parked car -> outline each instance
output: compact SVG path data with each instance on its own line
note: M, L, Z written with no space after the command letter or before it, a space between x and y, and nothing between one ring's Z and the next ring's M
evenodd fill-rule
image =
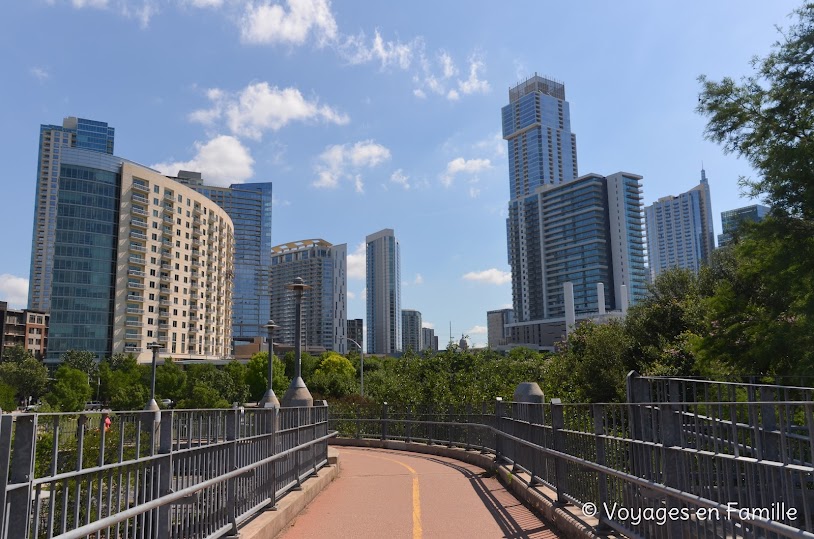
M165 408L170 409L174 407L174 402L170 399L162 399L161 402L162 407Z
M85 409L88 410L101 410L102 408L102 403L97 401L91 401L86 403Z

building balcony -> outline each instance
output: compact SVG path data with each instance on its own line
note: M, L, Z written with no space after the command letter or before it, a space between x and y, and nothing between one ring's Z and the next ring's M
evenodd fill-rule
M172 254L170 250L164 249L163 251L162 249L161 256L162 260L165 259L172 259Z
M127 332L125 334L125 338L127 339L140 340L141 338L141 333Z
M145 287L143 283L132 281L128 281L128 288L133 289L144 289Z
M144 301L144 296L140 295L130 294L128 294L127 299L127 301L142 302Z
M159 322L158 324L158 328L161 329L168 329L169 327L169 323L165 322Z
M194 216L195 215L201 215L202 211L201 206L196 204L193 209Z
M171 192L165 192L163 198L168 201L170 202L174 202L175 201L174 196L175 195Z
M134 182L133 181L132 188L134 191L138 191L146 193L149 193L149 187L146 183Z
M133 193L131 198L133 202L135 202L147 205L149 201L147 197L139 194Z
M143 309L135 308L129 308L129 306L126 310L127 315L128 314L139 315L145 314Z
M162 227L162 234L165 236L172 236L173 231L172 230L170 227L169 227L166 226Z
M160 277L160 281L163 282L171 282L171 279L169 275L163 274ZM162 289L164 288L166 287L162 287Z
M139 257L131 256L129 258L129 262L134 264L145 265L147 259Z
M133 206L131 209L131 213L147 217L149 215L147 211L147 210L137 206Z
M128 271L128 275L133 276L139 277L143 277L145 276L145 272L138 270L131 269L129 270Z
M190 326L189 331L190 334L196 334L198 331L197 327L195 326Z
M160 267L164 270L172 270L172 266L170 264L162 263Z
M131 219L130 223L132 227L136 228L147 229L148 225L147 221L139 219Z
M159 301L159 305L168 307L172 305L172 303L167 299L163 299Z
M160 319L169 317L169 314L167 310L162 310L164 311L159 310L158 317Z
M143 327L143 323L139 321L129 320L128 319L125 323L126 328L127 327L136 327L141 328Z
M164 343L168 342L168 336L166 335L159 335L156 340L160 343Z
M141 252L146 253L146 247L142 245L136 244L130 244L130 250L136 252Z
M136 346L125 346L124 350L126 354L127 353L139 353L143 351L144 350L140 347Z

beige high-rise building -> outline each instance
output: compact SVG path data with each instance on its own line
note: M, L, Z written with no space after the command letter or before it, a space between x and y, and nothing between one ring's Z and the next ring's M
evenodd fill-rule
M113 353L128 352L135 354L141 362L151 359L150 343L157 342L165 347L162 354L178 359L217 359L229 356L231 348L231 312L234 242L232 221L225 211L205 196L150 169L125 161L121 170L121 197L113 333Z

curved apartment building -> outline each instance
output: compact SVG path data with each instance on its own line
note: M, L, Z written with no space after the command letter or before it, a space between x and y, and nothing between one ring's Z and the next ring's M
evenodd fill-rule
M153 355L147 346L154 341L164 346L161 355L181 359L220 359L230 355L234 236L232 220L222 208L202 194L150 169L125 161L121 168L121 193L113 323L113 353L132 353L141 361L149 361Z

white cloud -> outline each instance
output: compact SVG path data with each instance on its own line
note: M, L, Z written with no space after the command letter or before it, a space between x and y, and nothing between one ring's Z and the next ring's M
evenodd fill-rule
M291 205L291 202L288 200L280 199L275 196L277 195L272 195L272 206L286 207Z
M413 92L413 94L417 97L421 99L425 99L427 97L425 92L423 90L419 89L414 89Z
M232 95L218 88L208 89L207 98L213 103L211 108L193 111L189 116L189 120L210 125L223 118L233 134L259 140L265 130L278 130L293 121L320 120L341 125L349 123L349 117L326 105L320 106L317 100L306 100L298 89L292 87L281 89L266 82L250 84L237 94Z
M399 40L391 41L385 41L377 28L372 40L368 46L366 35L362 32L355 36L346 36L344 42L338 46L338 53L349 63L355 65L366 63L377 60L382 68L393 65L405 70L410 67L415 49L422 47L421 39L416 39L408 43L403 43Z
M23 308L27 305L29 281L25 278L19 277L9 274L0 274L0 299L8 302L9 306L13 308Z
M424 328L435 329L435 325L431 322L427 321L422 321L422 327Z
M460 96L459 94L455 89L451 89L447 94L447 99L451 101L455 101L459 100Z
M402 169L398 169L393 172L390 178L390 181L400 185L406 190L410 188L409 180L409 176L405 175Z
M316 188L337 188L340 180L346 178L351 179L357 192L363 192L363 184L362 177L356 172L362 168L373 168L390 159L391 154L389 149L371 140L357 142L353 144L334 145L327 147L319 157L319 162L316 167L317 179L312 183Z
M424 283L424 279L422 275L419 273L417 273L415 278L413 284L418 285L420 285Z
M445 173L441 177L442 184L447 187L451 185L456 175L460 173L466 173L473 174L491 168L491 163L489 159L475 159L467 160L461 157L459 157L448 162Z
M366 301L367 297L367 291L366 287L362 289L361 296L362 301ZM366 327L365 325L365 329L366 331Z
M443 72L444 78L450 78L456 75L458 71L450 55L443 50L440 55L440 60Z
M502 138L502 133L499 131L492 135L475 143L473 147L477 150L485 150L491 152L494 157L503 157L506 153L506 141Z
M330 9L329 0L286 0L287 9L281 5L272 3L268 0L263 0L258 2L247 2L245 13L239 23L242 40L247 43L260 44L279 44L302 45L312 33L320 46L335 39L337 35L337 24Z
M188 0L186 2L195 7L202 8L220 8L223 4L223 0Z
M485 270L476 272L468 272L461 277L466 280L491 284L502 285L511 282L511 273L506 271L502 271L495 268Z
M479 80L478 73L485 68L483 61L474 56L469 59L469 76L467 80L458 80L458 87L461 92L465 94L482 93L488 93L490 90L490 86L487 80Z
M471 187L469 189L469 196L472 198L477 198L480 194L481 190L479 188Z
M466 334L470 336L474 335L485 334L487 333L487 328L486 326L478 325L474 325L473 327L466 331Z
M346 295L348 299L354 299L356 298L356 294L353 292L349 290L348 290Z
M139 7L132 6L131 3L124 1L120 2L120 11L125 17L138 20L142 28L147 28L152 17L159 12L159 8L150 0L144 0L141 6Z
M48 71L43 68L37 67L33 67L29 69L29 73L40 81L44 81L50 77Z
M353 253L348 254L346 262L347 268L347 277L351 279L362 280L366 280L366 243L361 241L357 246Z
M235 137L220 135L205 143L195 142L196 153L195 157L189 161L157 163L151 166L167 175L176 175L179 170L199 171L207 181L214 185L227 186L232 183L241 183L253 176L253 168L254 160L251 156L249 150Z
M87 7L102 9L108 6L108 0L71 0L73 7L79 9Z

